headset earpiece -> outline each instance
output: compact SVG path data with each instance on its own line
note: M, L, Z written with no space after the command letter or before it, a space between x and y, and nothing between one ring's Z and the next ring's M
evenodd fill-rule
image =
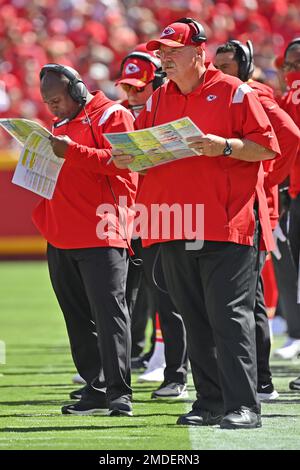
M64 66L59 64L54 64L50 63L52 64L47 64L43 66L40 72L40 81L47 72L52 72L63 75L69 79L68 88L68 92L72 99L77 102L82 106L84 106L86 102L87 98L87 94L88 92L86 86L83 81L79 79L75 76L71 70Z
M300 46L300 37L296 37L298 38L294 38L287 46L284 53L284 57L286 57L288 50L294 45L299 44Z
M242 81L246 82L252 75L254 71L253 54L253 46L251 41L249 39L246 43L246 46L241 43L240 41L236 40L230 40L229 43L235 46L236 50L236 54L238 61L239 73L239 77Z
M153 91L160 87L165 81L165 76L166 76L162 70L160 61L159 59L154 57L149 54L144 52L137 51L129 54L123 59L121 65L120 69L120 73L121 75L126 61L131 58L135 58L143 60L152 63L155 67L154 78L152 83Z
M196 30L196 34L193 35L191 39L195 44L200 43L207 41L207 37L203 26L198 22L189 17L185 17L175 21L176 23L193 24Z

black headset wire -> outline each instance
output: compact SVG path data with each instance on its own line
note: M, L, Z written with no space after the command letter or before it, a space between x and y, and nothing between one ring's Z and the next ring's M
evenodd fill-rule
M125 238L128 249L128 253L129 259L132 264L137 267L141 266L143 264L143 260L139 258L132 258L130 252L132 248L129 243L127 238L126 221L124 221L124 228ZM115 193L113 189L109 178L108 175L105 175L106 180L113 198L117 211L118 218L121 223L121 216ZM90 128L93 139L94 140L95 148L99 148L98 145L90 119L86 110L85 104L83 107L89 127Z

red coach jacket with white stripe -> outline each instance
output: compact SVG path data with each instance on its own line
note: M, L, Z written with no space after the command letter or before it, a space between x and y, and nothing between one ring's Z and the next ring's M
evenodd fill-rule
M196 204L204 204L204 240L233 242L252 246L255 223L253 208L256 199L259 205L259 217L262 229L262 248L273 249L273 241L266 198L263 186L264 180L264 172L261 162L248 162L223 156L215 157L200 156L186 158L152 168L146 174L137 201L146 205L151 215L151 204L161 205L166 204L170 207L175 203L183 209L185 204L195 209ZM226 138L238 138L251 140L280 154L278 143L273 129L256 95L250 87L235 77L227 76L209 64L203 83L186 96L182 94L174 82L169 81L154 93L135 122L136 128L141 129L161 124L187 116L206 134L212 134ZM171 227L171 234L166 236L160 232L157 236L151 235L151 229L159 224L159 216L149 218L148 230L143 234L143 242L145 246L174 239L186 239L183 232L179 235Z
M68 135L74 142L70 144L65 155L65 162L60 173L52 200L43 199L33 213L33 220L38 229L50 244L58 248L69 249L105 246L122 247L128 247L130 236L126 224L130 222L127 208L133 205L135 197L138 179L138 175L125 170L119 170L112 164L106 165L110 157L110 145L104 137L103 133L128 131L133 129L133 118L130 112L121 105L110 100L99 90L85 107L97 142L97 149L95 143L91 129L83 110L72 120L54 130L54 135ZM116 199L119 204L119 196L125 197L127 203L125 209L116 209ZM119 211L125 216L120 227L118 221ZM107 205L97 210L102 203Z

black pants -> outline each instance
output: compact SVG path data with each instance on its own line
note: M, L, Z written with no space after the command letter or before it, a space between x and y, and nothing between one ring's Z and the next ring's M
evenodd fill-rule
M279 223L283 233L287 238L286 242L277 241L278 247L282 257L278 260L274 255L272 256L278 289L280 293L280 302L284 316L287 322L288 334L290 338L300 339L300 306L297 302L297 251L299 256L298 248L300 237L300 224L298 224L298 233L297 230L298 216L296 215L300 208L300 196L291 203L291 212L286 211L281 215Z
M130 385L130 356L131 348L130 321L125 296L127 268L127 254L125 249L108 247L77 249L59 249L48 244L47 255L51 282L65 319L73 358L76 367L81 376L89 383L97 380L97 388L106 387L107 397L109 401L122 396L131 396L132 391Z
M161 330L165 345L165 353L166 365L164 373L164 380L167 382L186 383L187 379L187 353L186 334L183 320L181 316L177 311L166 289L165 281L161 264L160 247L159 243L146 248L140 248L139 255L143 260L143 268L147 282L151 287L151 292L154 300L154 304L159 314Z
M186 251L185 241L174 241L161 244L162 263L169 292L177 308L182 314L187 331L188 353L190 359L195 387L197 392L197 400L192 407L227 413L244 405L256 411L260 410L257 394L257 373L254 310L255 294L258 277L258 268L257 251L254 247L222 242L204 242L203 249L196 252Z
M268 318L265 304L264 295L263 280L261 274L266 258L266 253L262 250L259 254L259 278L256 293L255 306L254 310L256 331L256 340L257 362L258 384L261 385L269 384L271 382L272 378L269 361L271 348L270 333Z
M154 349L155 343L155 310L154 301L152 297L152 290L147 281L143 267L143 265L137 266L132 263L129 263L126 290L126 299L131 319L132 349L131 356L136 357L141 356L144 350L146 339L145 335L148 319L151 318L153 322L153 331L151 339L151 347L150 356ZM141 238L131 241L132 247L137 256L141 251Z

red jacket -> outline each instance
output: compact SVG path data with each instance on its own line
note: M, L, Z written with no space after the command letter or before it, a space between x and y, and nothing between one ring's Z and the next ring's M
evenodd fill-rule
M139 195L138 202L145 204L151 215L151 204L166 204L170 206L177 203L183 208L184 204L192 205L194 211L196 204L204 204L204 239L214 241L228 241L252 246L255 222L253 210L255 199L259 201L259 216L262 229L262 246L269 250L273 248L273 241L265 193L263 188L264 172L260 162L247 162L232 158L202 156L186 158L150 169L144 179ZM279 149L275 134L265 113L256 95L247 84L242 83L239 79L224 74L210 65L205 74L204 82L192 92L187 95L181 93L174 82L170 81L157 90L148 101L145 108L135 122L137 128L141 129L168 122L188 115L205 134L209 133L228 138L243 138L248 139L279 153ZM158 217L149 217L148 234L144 233L143 242L145 246L156 242L188 238L174 233L164 238L161 233L157 236L151 236L150 228L158 225ZM196 220L194 212L192 219Z
M300 72L291 72L287 74L288 92L284 95L282 99L281 106L291 117L296 125L300 128ZM292 198L295 198L300 192L300 147L290 173L290 185L289 192Z
M68 135L74 142L70 144L65 155L65 162L60 173L52 200L43 199L33 213L33 221L44 237L55 247L67 249L105 246L128 247L125 238L129 239L129 233L127 229L123 230L124 223L119 228L118 219L118 212L113 194L119 203L119 197L124 195L127 199L127 206L131 207L134 202L138 178L137 173L131 173L126 170L119 170L112 164L106 165L111 155L109 142L103 137L103 133L128 131L133 129L133 118L130 112L120 105L112 101L99 91L87 105L86 110L92 126L97 144L96 150L92 132L83 110L73 120L53 130L55 135ZM108 204L108 206L97 210L99 204ZM113 228L105 224L109 220ZM126 208L126 218L128 223L128 212Z
M272 229L274 229L277 224L279 216L278 190L278 186L288 175L293 165L296 158L300 141L300 132L291 118L284 110L280 108L274 97L273 88L256 81L250 80L246 83L256 92L263 107L274 129L279 145L281 154L274 159L263 161L263 165L265 172L264 188L266 193Z

